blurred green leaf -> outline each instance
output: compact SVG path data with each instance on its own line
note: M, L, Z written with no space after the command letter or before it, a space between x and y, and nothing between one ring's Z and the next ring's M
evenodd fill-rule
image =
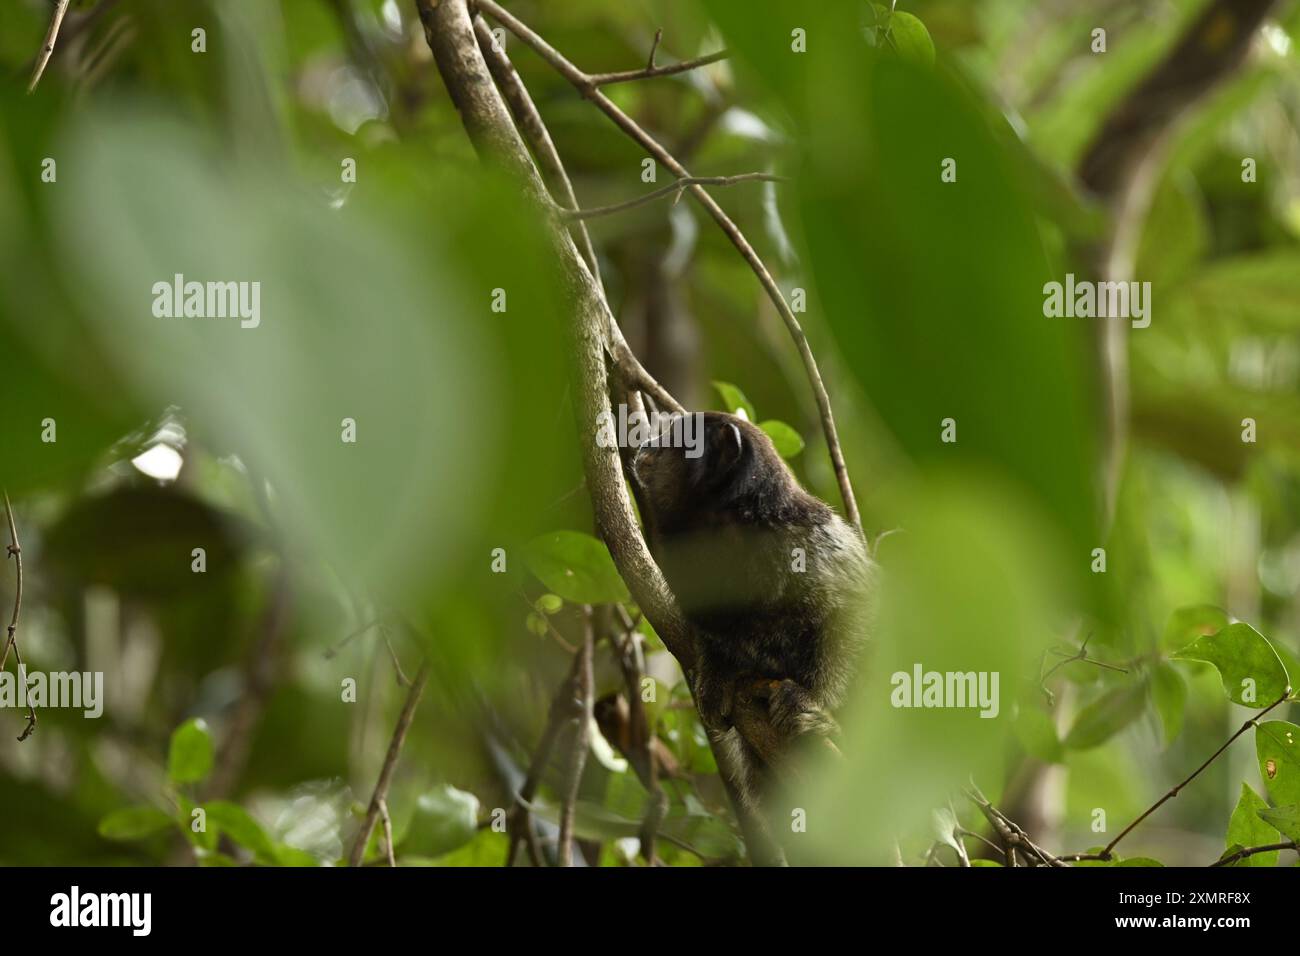
M98 826L98 833L107 839L123 841L136 840L151 836L174 826L174 821L168 815L151 806L138 806L120 809L111 812L101 819Z
M450 852L470 842L476 835L479 800L471 793L443 784L424 792L417 798L415 810L405 837L400 844L401 853L434 858Z
M205 778L212 768L214 753L213 741L205 721L197 717L185 722L173 732L170 743L168 761L168 775L172 782L180 784L197 782Z
M801 436L794 428L783 422L776 420L763 421L759 426L771 439L781 457L787 459L793 458L803 451L805 443Z
M1168 650L1173 651L1185 647L1199 637L1212 635L1229 625L1228 615L1222 609L1209 605L1196 605L1178 609L1171 616L1165 627L1162 639L1162 646Z
M629 594L604 543L590 535L574 531L558 531L539 536L524 546L524 561L528 568L548 589L566 600L576 604L614 603L629 600Z
M1146 685L1139 682L1113 688L1083 708L1079 713L1064 740L1064 745L1069 749L1086 750L1100 745L1133 722L1143 713L1146 697Z
M1151 687L1152 699L1161 721L1166 746L1176 739L1182 728L1187 696L1187 688L1186 683L1176 669L1162 661L1151 672Z
M927 67L933 65L935 58L935 47L927 29L920 19L909 13L895 9L889 19L886 31L886 37L891 47L905 60Z
M713 386L720 396L725 410L730 413L744 416L747 420L757 423L757 417L755 408L741 389L733 384L722 381L713 381Z

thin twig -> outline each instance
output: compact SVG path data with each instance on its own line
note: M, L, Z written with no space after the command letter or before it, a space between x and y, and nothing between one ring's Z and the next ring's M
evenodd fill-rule
M30 80L27 92L32 93L38 84L53 53L60 28L69 5L70 0L56 0L49 25Z
M424 660L409 691L389 746L376 786L360 831L353 845L349 858L349 865L355 867L361 865L366 847L380 811L381 804L385 803L394 770L429 674L429 664Z
M532 803L560 731L566 721L572 719L575 685L580 658L576 653L564 680L554 694L548 708L547 719L524 781L517 794L509 815L508 830L510 838L505 866L513 866L516 850L520 842L526 839L535 867L544 865L537 842L531 814Z
M702 185L691 185L688 189L715 221L752 269L782 318L798 350L816 399L828 448L843 501L846 516L861 532L861 522L835 426L831 404L814 357L801 326L771 274L741 231ZM606 83L610 74L592 76L579 69L534 31L492 0L478 0L478 7L507 28L540 56L617 125L678 178L689 178L691 173L658 142L600 91L598 79Z
M643 69L590 74L590 83L597 87L638 80L673 75L703 67L727 58L730 53L725 49L706 55L663 66L656 66L653 58L663 31L658 31L651 51L649 64Z
M594 630L591 608L584 608L585 628L583 643L577 662L575 689L578 695L579 709L576 717L573 735L564 768L564 776L560 789L562 799L557 850L558 864L564 868L571 864L573 833L579 786L587 755L594 700L593 656L594 650Z
M476 14L473 24L479 48L522 136L535 158L543 180L554 202L564 210L577 210L578 204L571 181L541 115L504 49L497 43L484 19ZM611 310L607 310L607 347L621 376L627 384L651 394L668 409L681 414L685 409L641 364L629 347ZM592 277L603 301L605 296L598 260L585 223L575 219L568 229Z
M755 181L772 182L786 182L786 178L778 175L759 172L753 172L724 176L691 176L680 178L674 182L654 190L644 195L610 205L577 209L563 209L560 213L562 220L585 220L618 213L652 202L666 196L675 194L678 198L687 187L694 185L730 186L738 183Z
M327 659L331 659L337 655L342 649L346 645L356 638L366 633L373 628L381 624L381 619L375 619L348 634L326 650L323 656Z
M1167 801L1173 798L1212 763L1237 739L1271 711L1289 699L1292 690L1289 686L1286 691L1279 699L1257 714L1245 721L1237 731L1205 761L1185 779L1176 785L1120 832L1100 853L1103 860L1109 859L1115 846L1129 833Z
M1295 840L1277 843L1243 848L1224 857L1210 865L1212 868L1217 867L1229 866L1241 859L1261 853L1288 849L1300 852L1300 844Z
M390 867L396 867L392 825L386 801L382 799L379 803L379 809L383 825L385 847L387 860Z
M20 545L11 503L6 490L3 495L10 537L7 553L14 558L16 578L15 597L11 619L7 629L7 636L3 656L0 656L0 673L4 669L10 649L15 653L16 671L20 682L25 681L25 669L17 642L16 633L20 617L23 592L23 569ZM29 699L27 707L27 725L17 740L21 742L27 739L35 730L37 719L32 705Z

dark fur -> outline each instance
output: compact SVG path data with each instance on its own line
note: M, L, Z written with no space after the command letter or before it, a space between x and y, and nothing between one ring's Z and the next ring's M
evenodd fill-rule
M638 450L633 462L634 485L650 547L699 638L701 657L694 688L701 712L716 734L726 732L736 687L762 677L773 681L767 694L772 725L784 737L833 728L829 713L842 703L867 626L863 601L871 583L872 565L860 535L823 502L804 491L763 431L740 417L718 413L704 413L703 455L691 460L680 447L663 447L655 440ZM804 550L806 570L794 571L795 548Z

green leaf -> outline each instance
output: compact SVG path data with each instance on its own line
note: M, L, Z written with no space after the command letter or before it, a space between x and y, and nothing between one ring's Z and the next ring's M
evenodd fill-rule
M604 543L590 535L574 531L558 531L539 536L524 546L524 560L530 571L550 590L564 599L577 604L615 603L628 600L630 596Z
M101 836L112 840L125 841L136 840L151 836L172 826L175 822L170 816L151 806L135 806L112 811L101 819L98 826L98 831Z
M274 864L277 860L276 846L261 826L243 807L228 801L212 801L203 805L206 812L208 830L215 829L226 835L231 841L252 852L257 862Z
M782 458L789 459L798 455L805 448L805 443L800 434L792 427L785 423L778 420L768 420L758 425L771 439L778 453Z
M180 784L200 781L210 772L213 762L213 743L205 721L196 718L184 722L172 735L169 749L168 774L172 782Z
M445 784L430 789L417 798L415 812L401 846L402 853L434 858L450 852L470 842L477 833L478 798L472 794Z
M1209 605L1195 605L1175 610L1166 625L1162 640L1162 646L1166 649L1172 651L1185 647L1199 637L1213 635L1230 624L1228 616L1222 609Z
M1278 841L1278 830L1261 819L1261 811L1268 811L1267 803L1253 791L1249 785L1243 781L1239 800L1231 816L1227 829L1226 844L1229 849L1236 844L1246 847L1273 843ZM1271 867L1276 865L1278 852L1272 851L1242 858L1231 865L1241 867Z
M1274 809L1265 808L1257 810L1260 818L1289 839L1300 842L1300 804ZM1269 839L1261 842L1274 842Z
M740 388L730 383L716 380L711 383L719 394L723 402L725 410L733 414L742 415L752 422L756 422L757 418L755 408Z
M894 10L890 18L886 33L887 40L902 59L924 66L933 65L935 58L935 48L928 31L920 19L904 11Z
M1048 762L1060 762L1064 755L1063 748L1057 734L1051 715L1035 703L1021 702L1013 721L1013 731L1026 752L1039 759Z
M1287 721L1275 720L1257 724L1255 734L1258 761L1261 775L1270 796L1277 806L1284 807L1300 804L1300 727Z
M1243 706L1260 708L1282 697L1289 685L1288 673L1269 642L1249 624L1235 623L1222 629L1213 635L1203 636L1172 655L1172 659L1202 661L1214 665L1220 672L1225 692L1230 700Z
M1079 714L1063 742L1068 749L1083 750L1098 746L1138 718L1143 711L1146 694L1146 685L1138 683L1112 689L1088 705Z
M1153 702L1161 720L1166 746L1176 739L1182 728L1187 694L1187 689L1185 681L1175 668L1163 661L1152 671L1151 689Z

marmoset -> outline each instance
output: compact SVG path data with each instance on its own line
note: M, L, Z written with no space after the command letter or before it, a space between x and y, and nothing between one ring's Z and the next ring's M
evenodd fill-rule
M737 415L703 412L703 447L677 447L669 428L636 450L630 470L650 549L698 636L699 653L693 690L707 727L724 746L744 749L750 779L733 780L748 802L762 786L763 764L731 725L731 710L741 687L765 686L771 727L787 742L808 733L828 733L835 727L831 713L844 701L869 624L869 598L875 570L861 534L821 501L803 489L764 431Z

